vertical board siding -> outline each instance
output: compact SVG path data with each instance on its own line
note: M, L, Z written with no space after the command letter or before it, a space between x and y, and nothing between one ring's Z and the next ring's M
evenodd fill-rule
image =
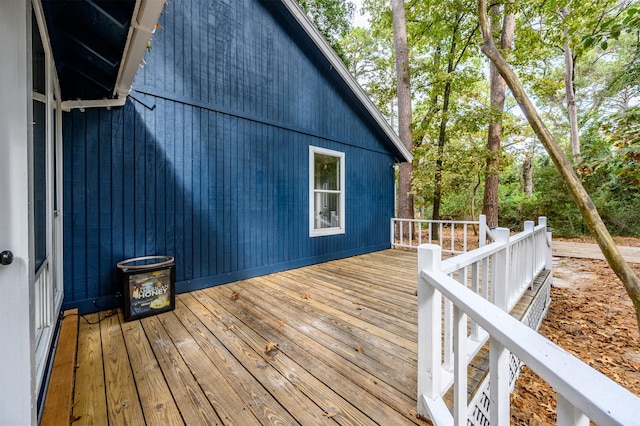
M179 292L237 279L388 247L388 222L393 213L394 158L378 132L354 106L354 102L340 91L329 70L324 69L293 38L297 37L270 9L269 2L248 1L169 1L146 64L136 78L134 89L144 94L145 105L129 100L124 108L67 112L64 123L65 306L101 306L100 297L116 294L121 285L115 264L120 260L145 255L168 255L176 257L176 276ZM310 145L346 152L346 234L309 238L308 158Z

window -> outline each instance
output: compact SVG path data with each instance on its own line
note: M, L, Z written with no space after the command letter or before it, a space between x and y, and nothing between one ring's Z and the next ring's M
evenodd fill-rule
M47 256L47 202L46 198L47 192L47 154L46 150L47 140L46 58L44 48L35 14L32 14L32 43L33 111L33 178L34 252L34 274L38 271L45 261Z
M340 234L345 233L344 218L344 166L344 153L311 146L309 159L310 179L310 237L318 236Z

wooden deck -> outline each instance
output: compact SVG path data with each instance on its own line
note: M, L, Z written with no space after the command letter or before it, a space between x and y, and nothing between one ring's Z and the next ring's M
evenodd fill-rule
M175 311L125 323L121 315L93 314L80 319L72 419L73 425L274 424L379 424L384 425L427 424L416 417L417 308L415 251L387 250L178 295ZM471 366L469 373L477 380L484 372ZM480 370L486 362L477 362Z

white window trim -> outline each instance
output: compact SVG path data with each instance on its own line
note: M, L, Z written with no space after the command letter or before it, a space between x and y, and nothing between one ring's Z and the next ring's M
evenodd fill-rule
M345 193L346 189L345 184L345 153L314 146L310 146L309 149L309 236L313 237L343 234L345 233ZM315 224L314 201L315 197L314 178L315 159L314 157L316 153L340 158L340 190L335 192L339 193L339 227L315 229Z

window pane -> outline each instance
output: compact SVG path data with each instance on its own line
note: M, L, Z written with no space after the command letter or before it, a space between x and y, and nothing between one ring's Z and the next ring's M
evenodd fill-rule
M340 190L339 186L340 182L339 174L340 168L340 158L332 156L316 153L314 157L314 188L324 190Z
M336 193L314 193L314 207L315 229L334 228L340 226L339 210L340 212L339 204L340 194Z
M35 14L32 14L32 65L33 87L33 91L41 94L45 94L45 54L43 45L35 16Z
M33 174L34 212L35 273L39 269L46 257L46 121L46 104L33 100Z

